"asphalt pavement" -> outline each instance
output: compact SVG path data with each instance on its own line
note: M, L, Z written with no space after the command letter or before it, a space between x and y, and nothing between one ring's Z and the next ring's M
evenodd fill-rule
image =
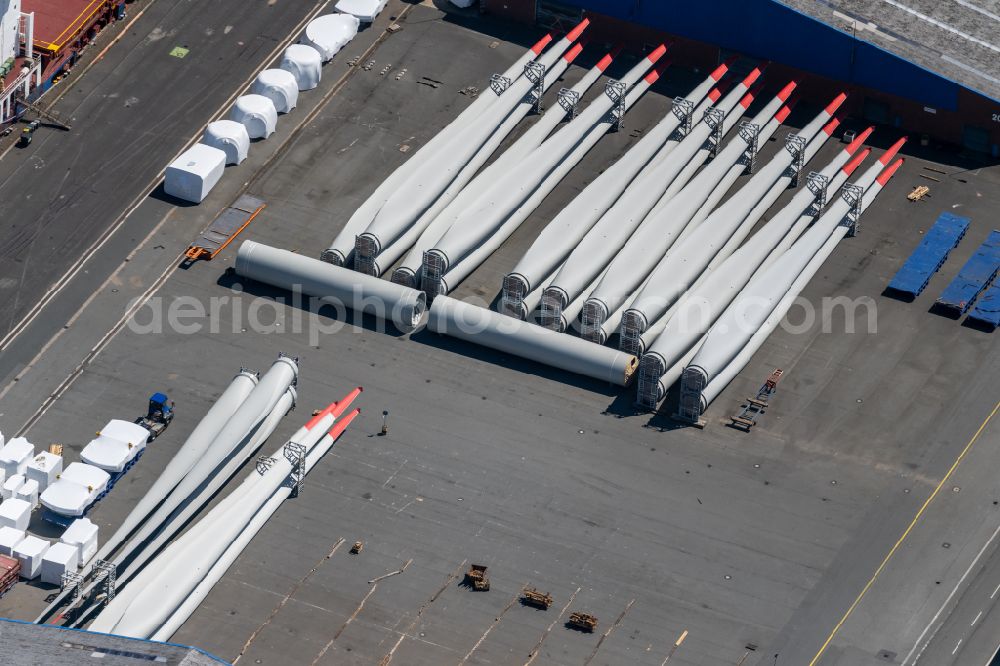
M1000 464L994 424L951 470L996 402L1000 360L995 337L928 312L930 304L988 231L1000 197L998 169L968 169L929 154L913 155L862 220L862 234L844 241L804 293L812 303L837 294L874 301L878 331L865 330L867 309L852 315L853 333L839 313L830 329L778 330L707 412L707 428L649 429L650 417L628 412L629 392L426 332L381 331L373 320L299 309L279 290L231 279L235 245L212 261L177 270L184 243L245 190L269 204L241 237L316 255L367 193L470 101L458 91L482 83L536 39L537 32L415 4L400 22L402 30L379 42L397 2L386 13L325 68L323 82L239 168L231 168L203 205L189 208L149 196L128 219L154 230L85 294L86 307L63 311L58 337L26 336L25 372L0 390L0 418L27 428L34 443L63 442L72 458L104 420L142 410L147 393L162 389L178 402L178 418L93 514L105 536L119 523L240 366L265 369L280 350L301 358L300 403L264 448L271 451L318 407L363 384L363 414L309 478L301 496L283 505L174 639L244 663L390 664L662 664L681 632L690 632L668 664L762 664L838 664L899 663L954 589L955 627L936 632L945 648L974 610L985 628L996 614L978 592L993 574L991 549L977 560L990 572L961 577L997 526L992 473ZM455 290L458 296L495 297L502 277L555 212L638 139L698 75L681 71L653 89L626 117L626 131L606 136L506 244ZM905 304L882 295L885 286L942 209L970 214L974 226L919 300ZM218 309L199 331L149 335L126 322L148 322L152 309L190 298ZM776 366L786 371L772 406L749 436L726 427L727 418ZM0 615L35 617L50 589L23 584L0 601ZM930 203L910 204L905 197L925 165L947 170ZM479 594L460 585L471 562L489 565L493 589ZM553 593L555 604L538 612L515 601L524 583ZM591 611L601 622L593 635L563 626L572 611ZM992 656L967 633L969 657ZM251 309L269 326L265 335L247 324ZM376 62L371 69L349 67L346 61L362 55ZM877 145L894 142L895 131L880 127ZM841 146L832 140L816 160L819 164ZM389 410L389 434L379 437L383 410ZM366 543L357 557L346 551L356 539ZM623 55L611 75L631 65Z

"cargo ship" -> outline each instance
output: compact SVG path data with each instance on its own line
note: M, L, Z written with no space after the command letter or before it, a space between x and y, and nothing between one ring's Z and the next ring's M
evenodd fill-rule
M127 0L28 0L0 0L0 124L9 123L18 119L24 108L16 102L20 99L35 100L71 71L86 46L92 42L102 28L115 21L125 18Z

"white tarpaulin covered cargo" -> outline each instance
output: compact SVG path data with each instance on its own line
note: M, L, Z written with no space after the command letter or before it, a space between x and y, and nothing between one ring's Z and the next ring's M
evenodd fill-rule
M13 550L17 545L25 536L25 532L16 528L3 526L5 527L0 527L0 554L9 556L13 556Z
M5 527L10 527L20 530L27 530L30 520L32 508L30 503L24 500L13 498L4 501L0 506L0 526Z
M42 559L40 574L41 582L62 586L62 574L69 572L76 573L79 559L79 550L74 546L60 542L53 545L46 551Z
M84 462L111 473L121 472L145 447L150 432L140 425L123 420L113 419L99 432L97 437L87 444L81 452L80 457Z
M98 542L98 526L85 517L72 522L62 535L61 542L76 547L79 553L79 564L84 565L93 557L97 550Z
M27 579L33 579L39 576L41 570L42 560L50 545L49 541L30 535L24 538L14 549L14 556L20 561L20 577Z
M226 161L226 154L221 150L202 144L195 144L166 168L164 190L167 194L192 203L201 203L222 176Z
M63 457L47 451L42 451L35 456L27 465L25 473L26 479L37 481L40 491L44 491L47 487L57 479L63 468Z
M352 15L361 21L366 22L372 22L379 13L384 9L387 4L387 0L341 0L334 6L337 11Z
M29 461L34 455L34 446L23 437L17 437L9 441L0 450L0 469L2 469L7 479L16 474L23 474Z
M299 91L314 89L321 81L322 56L316 49L307 44L292 44L285 51L279 68L288 71L295 76Z
M252 93L268 97L274 105L278 113L288 113L297 106L298 84L293 73L283 69L268 69L259 73L251 88Z
M82 516L85 511L106 488L111 476L108 473L91 465L80 463L71 463L57 481L49 486L40 496L40 501L44 506L61 515L72 516Z
M317 50L321 56L323 62L329 61L348 43L354 38L357 33L360 22L358 17L348 14L331 14L318 17L310 22L306 27L302 41Z
M262 95L250 94L238 97L230 114L231 119L244 125L251 139L268 137L274 132L277 122L277 111L271 99Z
M220 120L207 124L201 143L223 151L226 156L226 164L240 164L248 155L250 140L246 127L241 123L231 120Z

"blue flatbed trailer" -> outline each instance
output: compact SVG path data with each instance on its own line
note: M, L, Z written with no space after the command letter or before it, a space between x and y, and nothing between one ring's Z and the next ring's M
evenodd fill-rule
M994 230L964 265L957 275L936 300L936 308L957 317L967 312L975 302L977 297L992 283L1000 268L1000 231Z
M993 285L979 298L976 305L967 318L967 322L988 329L993 330L1000 326L1000 281L995 281Z
M887 287L888 291L911 300L915 299L926 287L931 277L943 264L951 251L963 238L970 224L969 219L946 212L941 214L933 226L924 237L922 241L899 270Z

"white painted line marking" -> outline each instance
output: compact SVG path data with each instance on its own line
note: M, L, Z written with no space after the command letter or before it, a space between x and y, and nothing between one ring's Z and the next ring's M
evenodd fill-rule
M72 280L89 260L105 245L126 222L129 217L142 205L163 179L166 167L163 167L109 228L103 231L98 237L56 282L52 284L31 309L0 341L0 351L5 350L35 319L45 308ZM300 33L304 26L325 8L332 0L325 0L317 3L283 40L268 54L259 67L266 68L267 64L273 62L278 56ZM222 118L235 99L246 91L257 76L256 71L243 82L239 88L225 101L211 117L209 121ZM171 163L199 140L203 133L203 127L199 127L182 148L167 164ZM154 231L159 229L159 223Z
M984 666L991 666L998 653L999 655L1000 653L1000 646L999 644L997 648L985 664Z
M999 591L1000 593L1000 585L999 583L990 596L990 599L992 599L996 596Z
M977 38L956 28L913 9L895 0L882 0L882 1L953 34L973 43L977 44L1000 54L1000 47Z
M978 13L994 20L1000 22L1000 16L981 7L979 7L966 0L953 0L958 4Z
M959 639L959 640L956 645L951 654L955 655L959 648L961 644L963 639Z
M902 662L903 666L910 663L916 652L917 660L932 639L937 630L932 634L926 643L921 644L929 631L937 622L941 614L951 601L971 571L990 545L1000 533L1000 526L998 526L970 564L961 577L942 605L922 632L915 643L913 647Z
M971 623L970 626L974 626L979 619L980 619L983 614L984 613L981 609Z
M941 59L962 69L994 83L1000 83L1000 78L989 75L982 71L945 54L941 56Z

